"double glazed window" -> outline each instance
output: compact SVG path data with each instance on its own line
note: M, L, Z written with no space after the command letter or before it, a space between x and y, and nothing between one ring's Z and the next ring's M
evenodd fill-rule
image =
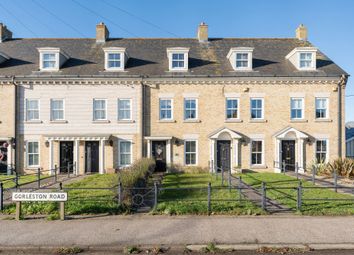
M327 162L327 157L328 147L327 140L317 140L316 143L316 157L317 163L322 163Z
M263 119L263 99L261 98L252 98L251 101L251 119Z
M185 100L184 98L184 119L187 120L193 120L197 119L197 99L190 98L186 98Z
M93 119L96 120L105 120L107 119L107 115L106 111L107 111L106 107L107 102L106 99L94 99L93 102Z
M51 99L51 120L53 121L60 120L64 120L64 100L62 99Z
M299 56L300 60L300 69L309 69L313 67L313 53L300 53L300 58Z
M259 140L253 140L251 146L251 164L254 165L262 165L263 163L263 141Z
M328 118L328 98L316 98L315 102L316 118L319 119L324 119Z
M55 69L57 68L56 59L56 53L42 53L42 68L45 69Z
M26 102L26 120L29 121L39 120L39 100L37 99L27 99Z
M239 117L239 100L237 99L230 98L226 99L226 118L229 119L238 119Z
M196 165L197 163L197 141L193 140L185 141L185 165Z
M109 69L120 68L121 68L121 53L108 53L107 56L107 66Z
M160 111L159 109L160 120L171 120L173 119L172 106L172 99L160 99L159 105Z
M119 165L122 166L127 166L131 165L132 161L132 145L131 141L120 141L119 144Z
M184 53L172 53L172 69L182 69L186 66L185 65Z
M118 99L118 120L131 120L131 99Z
M27 165L28 167L32 167L39 166L39 144L38 142L30 141L32 142L27 142L26 150L27 152Z
M247 68L249 67L249 63L248 56L249 58L248 54L250 53L236 53L236 68L245 69L243 68Z
M302 98L291 98L291 119L303 119L304 101L304 99Z

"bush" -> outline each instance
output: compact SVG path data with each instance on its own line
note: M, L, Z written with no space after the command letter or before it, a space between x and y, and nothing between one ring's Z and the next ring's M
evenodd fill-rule
M155 168L155 162L153 159L145 158L144 158L139 160L135 161L133 165L129 167L119 171L120 179L124 187L132 188L134 186L140 186L138 185L142 183L140 182L145 182L146 177L153 172L154 172Z
M353 159L345 158L338 158L336 159L331 161L327 163L322 163L312 162L309 166L307 171L311 172L314 166L316 170L316 174L321 175L328 176L332 176L335 171L339 176L343 176L349 178L353 178L354 176L354 161Z
M168 173L177 173L175 174L182 173L180 174L185 173L196 174L200 173L202 174L209 173L209 169L205 167L197 166L184 166L177 164L171 164L171 165L168 169Z

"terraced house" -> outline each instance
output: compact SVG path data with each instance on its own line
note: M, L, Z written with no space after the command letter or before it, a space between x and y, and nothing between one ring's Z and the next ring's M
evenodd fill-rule
M196 38L153 39L148 38L138 39L109 38L108 28L102 23L96 26L96 39L7 39L0 43L0 52L8 57L0 66L2 80L17 88L17 101L16 168L25 169L41 167L51 169L55 165L80 173L97 171L101 173L108 172L131 164L136 159L144 156L156 158L158 169L164 170L172 165L208 167L212 172L220 168L234 170L238 168L280 172L283 166L290 170L304 171L307 165L315 161L323 161L342 156L345 150L344 123L344 97L348 74L307 40L307 29L302 24L297 28L295 38L208 38L208 25L204 23L199 25Z

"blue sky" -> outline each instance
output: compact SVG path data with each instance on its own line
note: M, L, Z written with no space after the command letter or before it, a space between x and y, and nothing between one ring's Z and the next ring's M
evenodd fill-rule
M174 0L49 0L0 0L0 21L6 24L13 32L15 37L95 37L95 24L101 21L105 22L108 26L112 37L195 37L197 25L204 20L209 26L209 33L211 37L293 37L297 26L302 23L308 27L309 33L309 40L318 47L334 61L350 74L354 74L354 15L354 0L348 0L246 0ZM354 121L354 97L346 97L346 121ZM349 78L347 89L347 95L354 95L354 78Z

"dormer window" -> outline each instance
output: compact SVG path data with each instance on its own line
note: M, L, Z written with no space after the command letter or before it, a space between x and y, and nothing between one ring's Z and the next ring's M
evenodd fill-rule
M316 70L316 55L317 49L313 47L298 47L291 51L286 57L298 70L303 71L311 71Z
M105 48L103 49L105 53L105 70L108 71L124 71L125 65L128 59L128 55L125 48L113 47L108 47L110 48Z
M231 48L227 56L231 64L231 65L235 71L250 71L253 69L252 68L253 48L245 47L238 47L234 48Z
M169 70L172 71L187 71L188 69L188 58L189 48L168 48L167 51L167 53L169 61Z
M58 48L38 48L38 50L40 54L40 70L43 71L59 71L60 67L69 59L69 56L64 52Z

